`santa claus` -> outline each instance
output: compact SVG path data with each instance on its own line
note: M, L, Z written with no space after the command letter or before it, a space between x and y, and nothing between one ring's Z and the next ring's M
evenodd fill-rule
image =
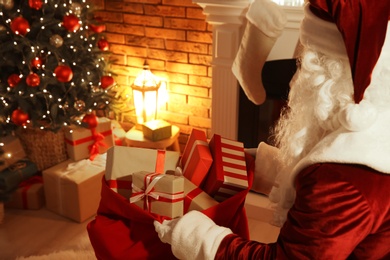
M282 226L276 243L265 244L240 238L229 229L215 224L211 219L197 211L192 211L179 218L161 223L154 221L156 230L162 242L171 244L173 254L180 259L390 259L390 29L389 25L390 1L356 0L310 0L304 7L305 15L300 28L300 43L303 47L299 56L298 70L290 84L291 88L287 107L282 113L278 124L275 129L276 148L261 143L258 148L254 188L261 187L262 178L273 179L266 175L277 176L269 198L278 203L277 220ZM248 12L248 25L243 39L254 38L266 44L259 46L258 61L264 60L280 32L285 20L280 9L268 0L255 0ZM249 98L258 104L264 101L265 92L259 79L250 79L251 75L245 75L246 67L257 60L244 59L249 53L243 44L233 70ZM249 56L257 56L253 51ZM265 160L271 155L273 160Z

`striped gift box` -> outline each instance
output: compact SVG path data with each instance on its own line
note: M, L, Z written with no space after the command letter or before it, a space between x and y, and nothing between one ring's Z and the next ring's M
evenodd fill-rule
M243 143L221 137L220 135L214 134L209 143L210 150L213 156L213 164L203 187L204 191L220 202L234 195L239 192L248 188L248 180L246 166L245 155Z

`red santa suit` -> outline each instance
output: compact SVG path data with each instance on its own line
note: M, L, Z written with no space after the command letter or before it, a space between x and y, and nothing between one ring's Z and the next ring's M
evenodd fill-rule
M287 182L294 188L295 197L276 243L266 244L241 238L223 227L217 226L199 212L191 212L179 219L164 223L155 223L156 229L162 241L171 244L174 255L182 259L390 259L390 103L372 105L364 97L367 89L370 85L377 86L390 83L376 79L390 72L390 30L388 24L390 12L390 4L386 1L356 0L352 1L312 0L305 8L305 17L302 25L301 44L318 48L318 52L330 48L330 54L341 59L349 59L354 87L354 104L341 112L338 119L341 123L339 128L322 139L297 163L290 173ZM390 95L390 87L385 86L382 95ZM248 85L245 92L254 92L255 87ZM316 33L320 34L311 41L311 36ZM330 34L320 35L328 29ZM329 41L321 41L323 36ZM332 49L333 44L338 48ZM321 29L316 29L317 24Z

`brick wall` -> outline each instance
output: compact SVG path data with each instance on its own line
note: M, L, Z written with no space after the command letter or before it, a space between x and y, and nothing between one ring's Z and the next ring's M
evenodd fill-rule
M102 18L106 26L106 34L114 61L112 67L117 74L116 81L120 84L130 87L135 77L140 71L146 57L152 71L155 75L165 78L168 82L167 89L169 98L166 106L159 111L159 117L179 126L181 130L180 143L183 149L192 128L203 129L207 134L211 127L211 79L212 37L211 27L207 23L200 7L188 0L91 0L98 10L95 15Z

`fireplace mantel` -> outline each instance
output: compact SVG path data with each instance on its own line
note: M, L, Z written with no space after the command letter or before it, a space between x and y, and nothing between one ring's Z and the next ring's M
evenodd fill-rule
M206 21L213 26L213 48L212 71L212 92L211 125L211 134L216 133L230 139L237 140L238 130L239 89L237 81L231 70L232 65L240 43L246 22L246 12L251 1L247 0L194 0L192 1L203 8L203 13L207 16ZM291 44L287 47L284 43L297 42L299 24L302 17L302 7L285 6L288 22L285 30L270 54L268 59L289 58L293 57L295 48L295 44Z

